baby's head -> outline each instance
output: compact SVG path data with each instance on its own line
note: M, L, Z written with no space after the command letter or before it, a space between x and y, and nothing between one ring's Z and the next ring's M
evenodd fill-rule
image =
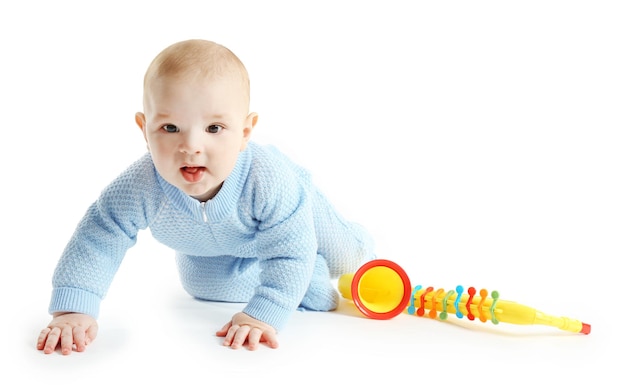
M176 43L164 49L150 64L144 78L144 94L143 98L144 112L136 113L136 122L142 131L156 168L163 178L189 195L203 201L212 198L220 189L222 184L232 171L237 161L239 153L244 150L257 119L256 113L249 113L250 89L248 74L242 62L228 48L213 42L195 39Z
M144 76L144 109L146 109L154 82L161 79L186 80L219 79L228 79L233 87L240 86L240 90L245 106L249 108L250 92L250 85L249 78L246 68L237 56L230 49L211 41L196 39L192 39L172 44L159 53L150 64Z

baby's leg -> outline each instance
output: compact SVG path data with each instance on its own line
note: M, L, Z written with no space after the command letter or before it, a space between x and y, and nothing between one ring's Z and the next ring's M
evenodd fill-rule
M200 299L227 302L248 302L252 296L259 283L259 267L257 259L248 259L236 258L231 256L209 257L194 256L177 253L176 260L182 285L189 294Z
M329 271L326 260L322 256L318 255L316 261L313 275L308 289L300 305L300 306L309 310L322 311L330 311L336 309L338 302L339 295L330 279Z
M328 265L329 273L331 278L337 278L344 274L353 273L365 262L375 259L374 244L372 237L362 226L348 221L340 215L321 193L314 192L313 208L318 247L318 253L324 257Z

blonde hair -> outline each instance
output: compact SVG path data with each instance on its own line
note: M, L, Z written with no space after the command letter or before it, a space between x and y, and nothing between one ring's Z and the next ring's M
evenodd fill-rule
M248 104L250 97L250 83L247 70L239 58L229 49L215 42L199 39L191 39L172 44L164 49L153 59L144 76L144 95L148 89L151 81L162 76L213 78L229 77L242 83L242 90Z

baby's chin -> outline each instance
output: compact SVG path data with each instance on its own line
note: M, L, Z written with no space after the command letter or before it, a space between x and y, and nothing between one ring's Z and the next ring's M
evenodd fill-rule
M173 177L173 179L165 179L171 184L187 195L202 202L205 202L215 197L222 187L223 182L216 186L207 182L206 179L193 183L179 177Z
M189 187L183 188L181 188L183 192L184 192L191 197L201 202L205 202L211 199L216 196L218 191L221 186L221 184L218 188L206 190L192 190L191 191Z
M189 196L201 202L205 202L210 199L212 198L212 196L209 192L205 192L199 193L201 192L187 190L183 190L183 192Z

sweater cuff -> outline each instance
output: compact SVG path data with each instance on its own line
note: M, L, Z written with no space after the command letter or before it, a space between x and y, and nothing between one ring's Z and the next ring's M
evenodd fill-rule
M285 308L261 296L253 296L244 309L243 312L254 318L270 325L277 331L283 328L289 319L293 311Z
M100 297L90 292L76 288L63 287L61 288L57 288L52 291L52 296L48 311L51 314L58 312L69 312L86 314L91 316L96 319L98 318L101 299Z

